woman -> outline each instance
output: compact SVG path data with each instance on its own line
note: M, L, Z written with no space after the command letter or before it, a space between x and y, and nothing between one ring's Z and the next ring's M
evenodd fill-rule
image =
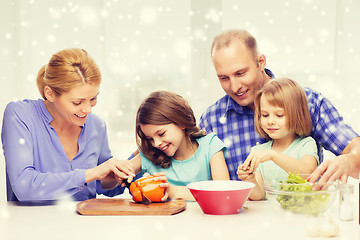
M85 50L73 48L60 51L52 56L48 64L41 68L37 77L37 85L44 100L26 100L9 103L4 112L2 135L3 148L5 157L7 174L8 200L23 201L57 200L69 196L78 201L96 197L96 193L111 196L124 192L121 187L108 191L103 190L95 180L101 180L108 175L112 175L120 179L122 175L119 168L133 176L134 169L128 162L114 159L109 148L105 123L90 111L96 105L101 80L101 76L98 66Z

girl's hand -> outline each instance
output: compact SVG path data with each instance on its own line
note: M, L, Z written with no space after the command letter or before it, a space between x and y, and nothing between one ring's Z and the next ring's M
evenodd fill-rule
M251 152L245 161L242 165L244 170L247 170L252 173L256 170L259 164L266 161L272 161L274 156L277 153L273 150L255 150Z
M168 180L164 172L158 172L151 175L157 176L154 179L155 181L160 180L164 182L159 185L159 186L165 189L165 193L163 198L160 200L164 201L168 199L170 194L169 195L171 185L168 181Z
M254 182L252 183L256 182L255 175L254 173L249 171L247 166L247 168L246 169L244 165L240 165L238 168L237 173L239 179L243 181L250 182Z

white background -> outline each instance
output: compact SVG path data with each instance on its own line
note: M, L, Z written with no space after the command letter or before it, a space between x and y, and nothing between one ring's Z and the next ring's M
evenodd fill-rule
M114 156L126 159L136 147L134 126L137 107L144 98L154 90L169 90L179 93L190 102L198 119L207 107L224 94L217 80L210 58L210 48L213 37L221 31L230 28L245 28L257 38L260 51L266 55L268 68L272 70L277 77L290 77L304 86L309 86L321 92L333 102L345 119L356 131L360 132L359 102L360 87L358 78L360 70L360 32L358 28L360 21L360 0L274 0L270 1L208 0L183 0L179 1L157 0L84 0L70 1L48 0L10 0L0 2L0 118L6 105L10 101L27 98L34 99L40 98L36 85L36 75L41 66L47 63L53 53L65 48L77 47L86 49L99 65L103 76L98 105L94 108L94 112L102 117L108 125L110 143ZM4 162L2 158L0 166L1 183L4 178ZM0 184L0 197L4 196L4 185Z

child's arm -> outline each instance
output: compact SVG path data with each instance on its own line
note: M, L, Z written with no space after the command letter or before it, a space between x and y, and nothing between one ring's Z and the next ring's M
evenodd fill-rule
M213 180L230 180L229 173L224 157L223 151L221 150L214 154L210 160L210 164L212 177Z
M170 186L168 190L169 198L172 199L183 199L187 201L196 201L195 199L188 188L185 186L174 186L169 183Z
M243 181L254 183L255 185L254 189L252 190L250 195L249 198L251 200L261 200L265 199L265 191L264 191L262 175L259 171L251 172L247 171L249 170L244 170L242 165L240 165L237 172L239 179Z
M316 169L317 165L317 161L315 157L311 155L305 155L298 159L291 157L288 156L281 153L276 153L273 160L276 164L287 172L296 172L302 174L310 174Z
M167 199L167 198L174 199L183 199L189 201L195 201L195 200L189 189L185 186L175 186L170 184L167 179L164 172L159 172L157 173L152 174L158 177L158 178L154 180L160 180L165 182L163 183L161 183L160 186L166 189L164 198L162 199L163 201Z
M263 186L263 182L262 175L259 171L257 171L253 174L255 174L256 183L254 184L256 185L254 189L252 191L249 197L252 200L264 200L265 198L265 191Z
M257 168L260 163L267 161L272 161L287 172L296 172L302 174L308 174L312 173L315 169L317 165L317 161L315 157L311 155L305 155L298 159L289 156L274 150L253 150L250 154L246 160L243 165L245 166L249 166L249 171L254 172Z
M224 157L224 155L222 150L221 150L216 153L213 156L210 160L211 172L213 181L214 180L228 180L230 179L228 170ZM165 181L165 183L160 185L161 187L165 187L168 194L169 198L174 199L180 198L189 201L195 201L195 200L189 189L185 186L174 186L169 183L167 179L164 174L164 176L158 179ZM159 174L161 173L156 173Z
M250 167L250 171L255 171L260 163L267 161L272 161L287 172L296 172L302 174L308 174L312 173L315 169L317 165L317 160L315 156L317 156L317 148L315 140L311 136L303 139L296 143L296 147L292 149L294 156L300 156L300 158L296 158L286 155L281 152L272 149L270 150L258 150L254 149L250 154L246 160L243 165Z

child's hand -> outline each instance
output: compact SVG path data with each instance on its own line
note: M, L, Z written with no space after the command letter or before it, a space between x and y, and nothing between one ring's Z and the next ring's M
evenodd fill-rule
M275 152L273 151L275 150L256 150L251 152L245 161L241 166L243 165L245 168L243 169L247 169L251 172L254 172L257 168L260 163L267 161L272 161Z
M254 173L249 171L249 167L244 165L245 164L238 166L237 174L239 179L243 181L251 182L255 182L255 180Z
M168 180L164 172L159 172L152 174L157 177L154 178L154 180L160 180L164 182L159 185L159 186L165 189L165 193L163 198L160 200L164 201L169 198L170 187L171 185L168 181Z

